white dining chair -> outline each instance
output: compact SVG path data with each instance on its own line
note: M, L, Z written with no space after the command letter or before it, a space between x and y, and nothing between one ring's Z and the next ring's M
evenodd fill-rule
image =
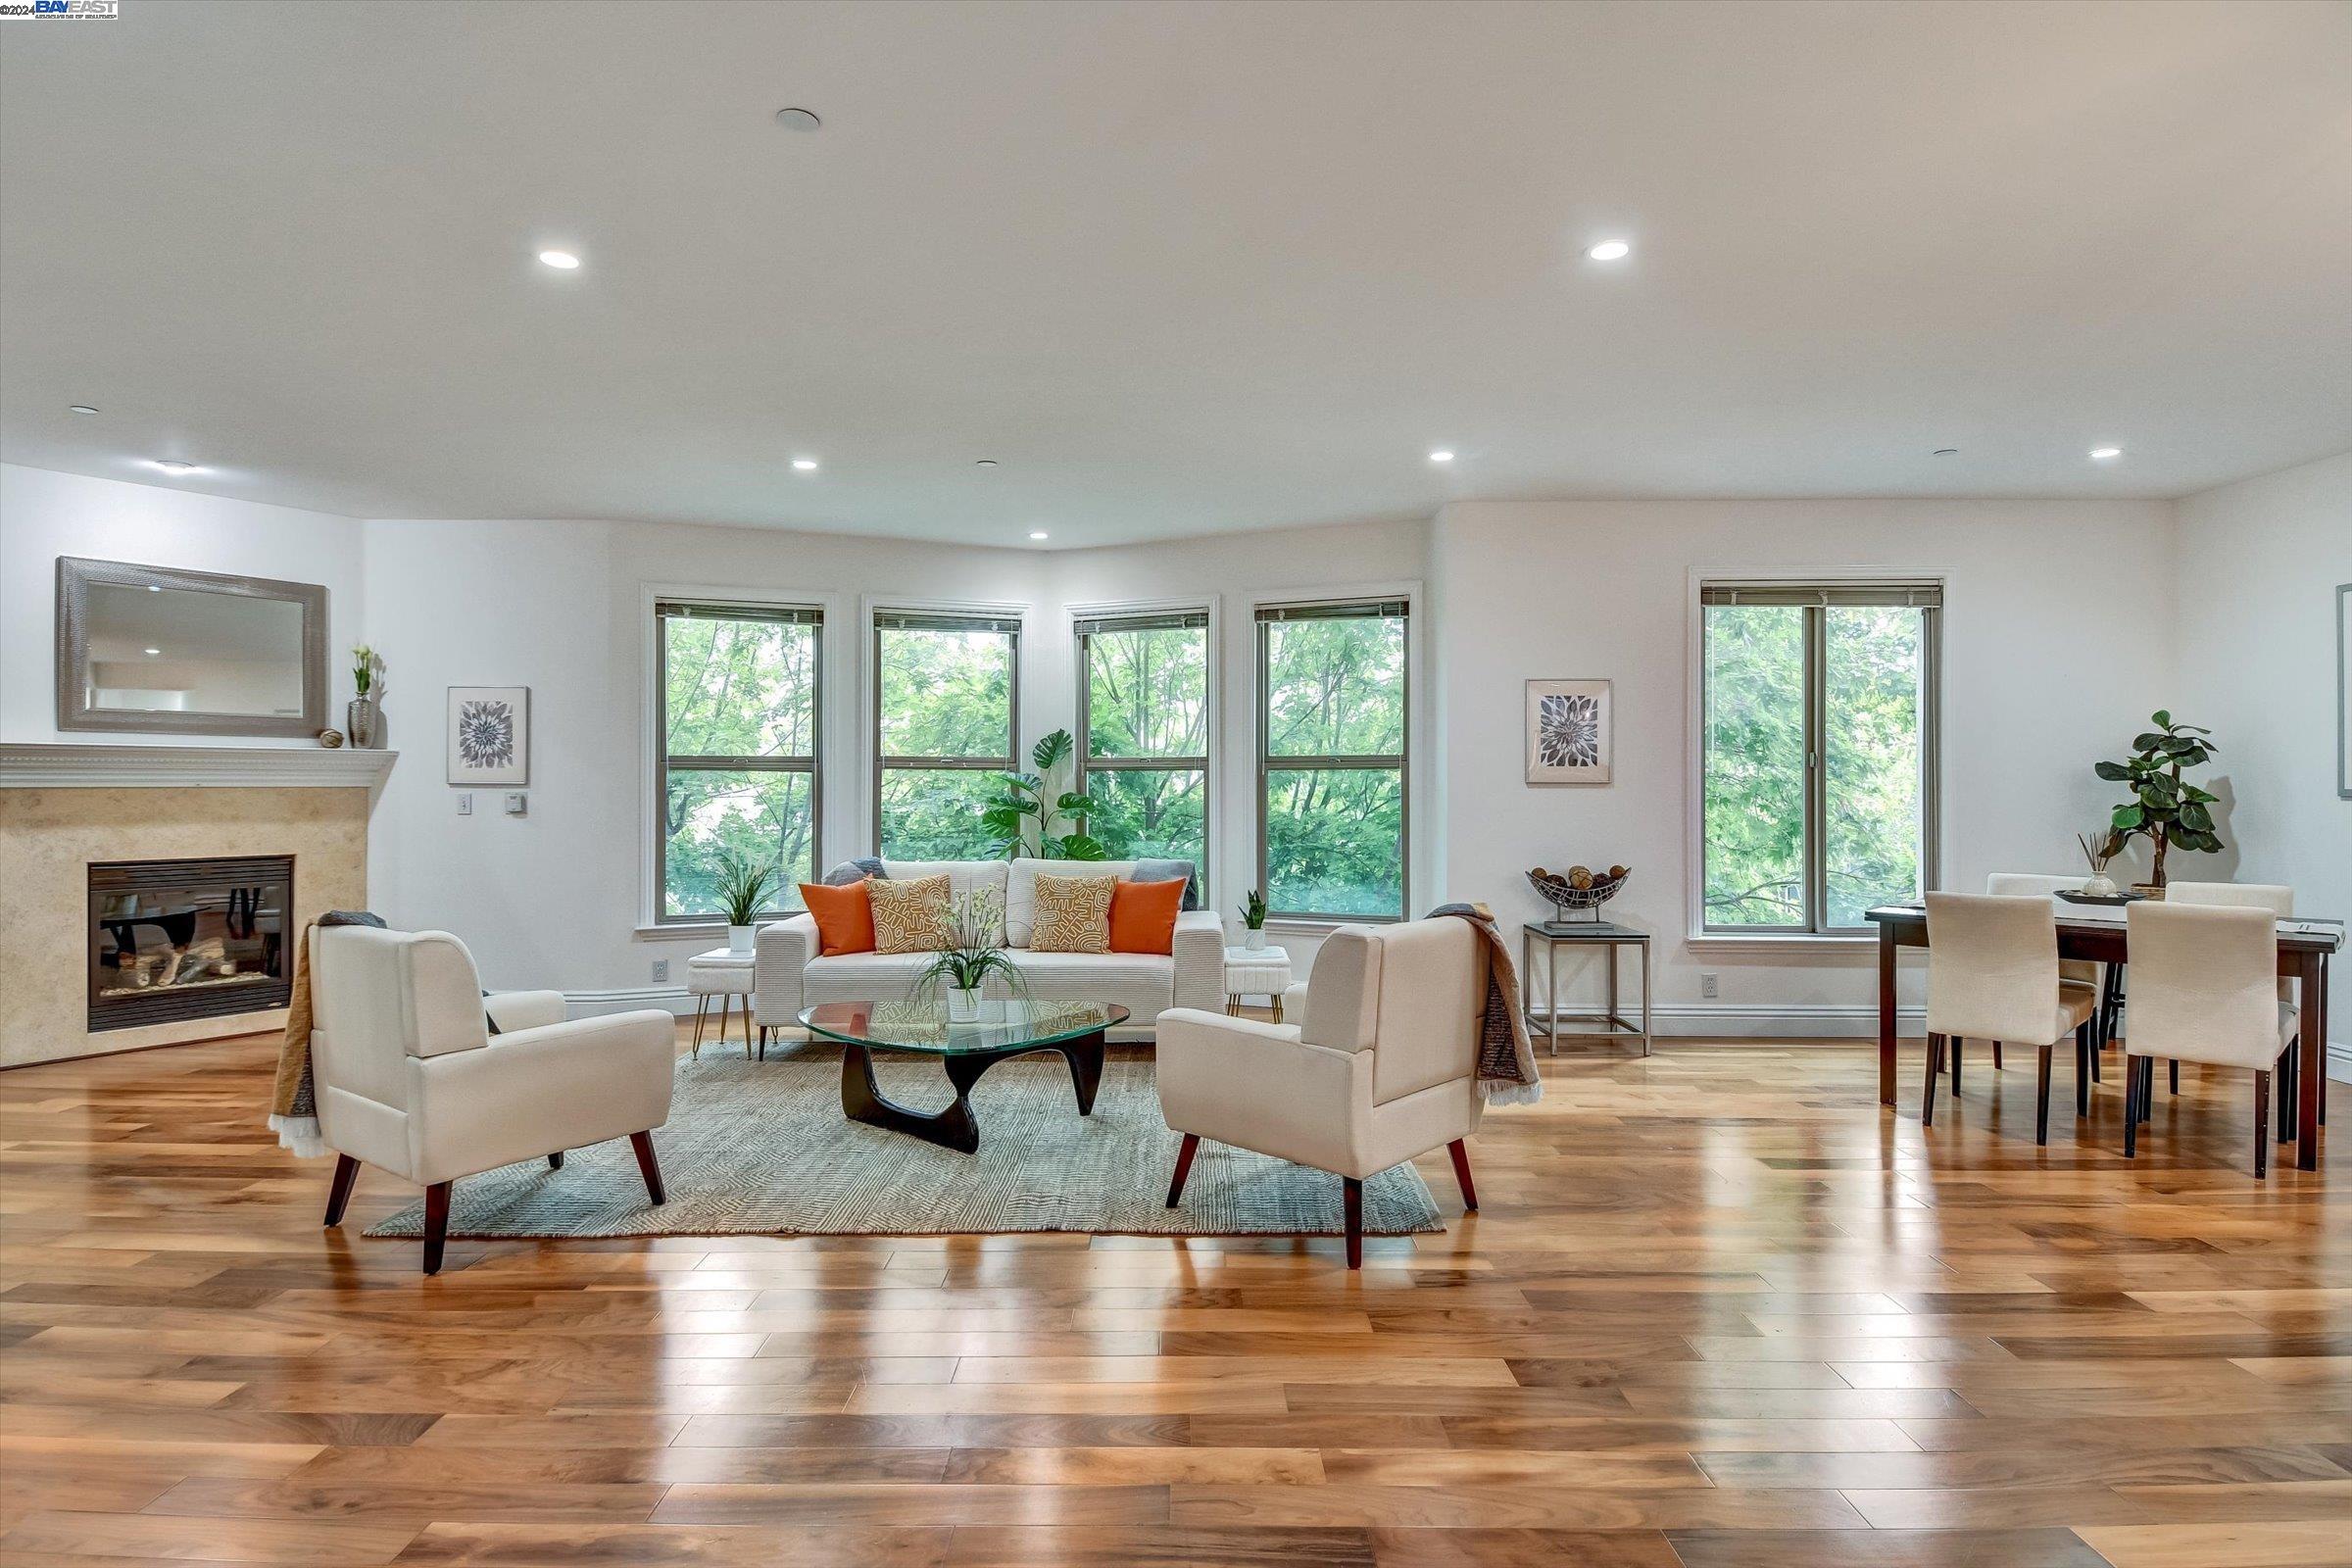
M2046 896L2012 897L1931 892L1925 897L1929 941L1928 1059L1922 1125L1932 1125L1938 1078L1947 1042L1970 1037L2020 1044L2038 1052L2036 1144L2046 1144L2052 1047L2072 1032L2077 1046L2078 1115L2086 1113L2090 1048L2088 1020L2096 1004L2096 992L2061 982L2054 908Z
M2127 913L2132 998L2131 1022L2124 1041L2127 1083L2144 1104L2157 1056L2250 1069L2254 1074L2255 1175L2267 1177L2271 1074L2297 1043L2298 1010L2278 995L2277 915L2260 905L2224 906L2175 902L2134 903ZM2138 1115L2127 1115L2124 1152L2135 1157Z
M2294 891L2291 886L2273 884L2198 882L2170 882L2166 890L2166 902L2210 906L2257 907L2269 909L2276 919L2292 919L2294 911ZM2295 1104L2295 1058L2289 1057L2278 1088L2282 1101L2282 1114L2289 1130L2280 1136L2292 1136L2292 1108ZM2276 982L2279 1002L2292 1004L2298 1002L2295 980L2281 977ZM2179 1065L2176 1059L2170 1063L2170 1093L2179 1094Z
M2029 873L1993 873L1986 876L1986 894L2005 897L2051 897L2062 891L2078 891L2086 878ZM2059 969L2062 984L2088 986L2095 1000L2104 983L2103 965L2095 960L2061 957ZM2100 1027L2100 1014L2095 1005L2092 1020L2090 1065L2092 1083L2099 1080L2099 1054L2105 1044ZM1954 1083L1957 1091L1959 1052L1953 1048ZM1995 1068L2001 1065L1995 1045Z

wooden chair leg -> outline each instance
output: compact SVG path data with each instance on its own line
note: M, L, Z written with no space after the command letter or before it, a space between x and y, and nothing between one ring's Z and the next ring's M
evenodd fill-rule
M655 1149L649 1130L630 1134L630 1142L653 1205L662 1205L665 1201L665 1194Z
M763 1061L765 1050L768 1041L770 1025L761 1024L759 1029L759 1059Z
M1343 1178L1343 1188L1347 1260L1349 1270L1360 1270L1362 1250L1362 1183L1358 1178Z
M2003 1065L2002 1045L2001 1041L1996 1040L1991 1043L1991 1048L1994 1070L2002 1070Z
M1188 1133L1182 1137L1166 1200L1165 1207L1174 1208L1178 1205L1200 1144L1200 1136Z
M2097 1047L2093 1038L2094 1030L2088 1021L2077 1030L2077 1057L2076 1066L2078 1118L2087 1115L2089 1095L2091 1064L2095 1058Z
M2137 1059L2127 1054L2124 1059L2126 1123L2124 1131L2124 1153L2127 1158L2134 1158L2136 1153L2136 1131L2138 1123L2136 1104Z
M2254 1075L2254 1173L2257 1179L2267 1179L2268 1158L2270 1142L2270 1097L2272 1073L2266 1070L2257 1070Z
M2037 1108L2036 1145L2046 1146L2048 1133L2049 1103L2053 1046L2040 1047L2037 1074Z
M1923 1126L1932 1126L1938 1080L1942 1070L1944 1041L1941 1035L1932 1032L1927 1035L1927 1066L1922 1110Z
M1466 1210L1474 1212L1478 1209L1478 1201L1471 1171L1465 1141L1458 1139L1449 1143L1448 1150Z
M546 1156L548 1164L551 1170L560 1171L564 1167L564 1152L559 1151L550 1153Z
M2169 1091L2170 1095L2177 1097L2180 1091L2180 1063L2178 1059L2169 1059Z
M2281 1142L2291 1141L2296 1135L2299 1116L2299 1041L2290 1041L2279 1059L2278 1122L2278 1139Z
M422 1273L435 1276L441 1269L444 1256L451 1194L451 1182L429 1184L426 1188L422 1264Z
M355 1184L360 1162L351 1155L338 1153L336 1166L331 1179L323 1222L326 1227L334 1227L341 1223Z
M1951 1089L1956 1102L1962 1091L1962 1059L1965 1037L1953 1036L1948 1038L1947 1046Z

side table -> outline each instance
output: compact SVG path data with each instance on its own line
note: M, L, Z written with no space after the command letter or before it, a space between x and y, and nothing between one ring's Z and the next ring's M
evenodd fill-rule
M746 1056L752 1056L752 1001L755 989L756 954L736 954L729 948L720 948L691 956L687 962L687 989L697 1003L691 1054L698 1060L709 1004L714 996L720 1001L721 1009L716 1042L724 1046L733 998L742 997ZM760 1054L763 1059L765 1029L761 1029Z
M1291 959L1286 950L1275 946L1256 950L1229 946L1224 952L1224 983L1228 998L1227 1010L1231 1014L1238 1011L1245 995L1263 994L1268 995L1276 1022L1284 1021L1284 995L1291 983Z
M1544 1017L1547 1054L1556 1054L1563 1020L1599 1024L1596 1030L1569 1032L1572 1039L1582 1034L1613 1039L1624 1035L1639 1038L1643 1057L1651 1052L1650 933L1609 921L1550 920L1524 924L1520 1006L1532 1039L1538 1028L1533 1006L1534 954L1540 942L1545 950L1546 1005ZM1602 946L1607 978L1605 1008L1601 1013L1563 1013L1558 1009L1557 952L1562 947ZM1641 977L1641 1022L1638 1026L1620 1015L1618 951L1625 946L1639 949Z

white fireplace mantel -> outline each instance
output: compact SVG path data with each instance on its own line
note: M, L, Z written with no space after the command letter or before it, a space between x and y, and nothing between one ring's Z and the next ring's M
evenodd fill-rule
M0 789L240 787L378 788L399 755L392 751L357 749L0 743Z

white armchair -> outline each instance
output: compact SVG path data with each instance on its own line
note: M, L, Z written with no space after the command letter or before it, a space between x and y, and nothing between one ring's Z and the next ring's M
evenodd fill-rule
M361 1161L426 1188L424 1273L441 1268L453 1180L541 1155L560 1170L564 1150L628 1135L654 1204L664 1199L650 1130L667 1121L672 1092L675 1024L668 1012L648 1010L566 1022L561 994L541 991L482 998L472 958L461 941L445 932L403 933L358 925L316 928L310 956L313 1005L312 1071L321 1136L339 1153L324 1218L328 1226L340 1224ZM485 1013L501 1031L490 1035Z
M1362 1180L1445 1145L1448 1148L1467 1210L1478 1208L1464 1140L1477 1128L1484 1106L1475 1079L1488 980L1486 948L1469 922L1444 916L1383 927L1345 926L1325 941L1315 959L1298 1023L1271 1024L1187 1007L1172 1008L1158 1017L1157 1076L1164 1120L1183 1136L1167 1202L1176 1207L1202 1137L1334 1172L1341 1177L1348 1267L1360 1267Z

